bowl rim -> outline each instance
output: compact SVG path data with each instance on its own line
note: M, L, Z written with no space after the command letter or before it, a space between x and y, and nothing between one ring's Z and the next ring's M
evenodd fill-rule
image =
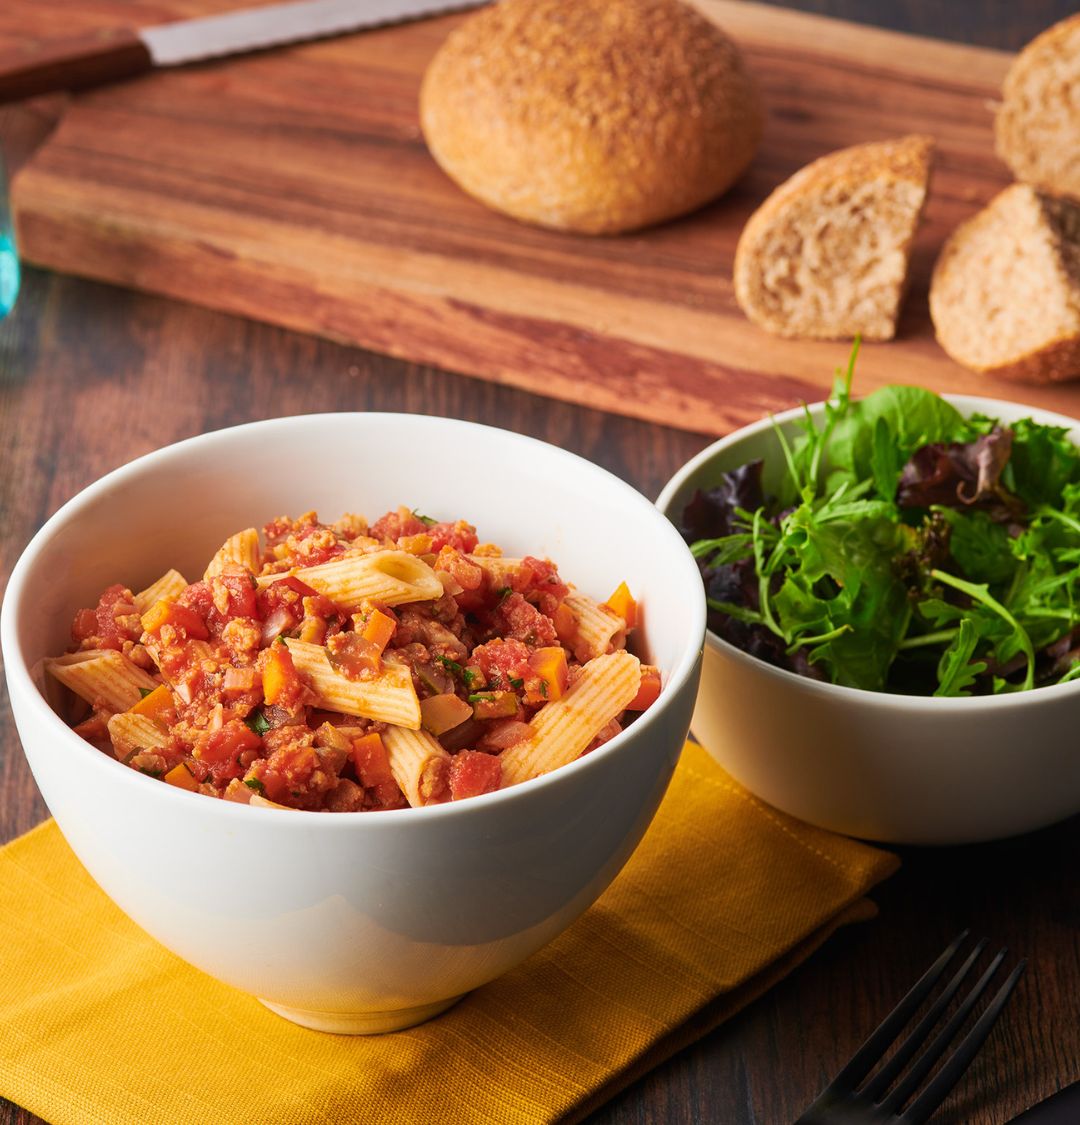
M104 769L121 785L136 785L143 798L183 801L198 799L205 815L246 818L282 813L282 822L306 833L315 824L331 826L321 831L377 830L374 826L453 818L518 800L545 787L557 787L593 770L601 760L619 752L631 739L647 735L695 673L704 645L706 610L704 599L696 600L690 608L692 628L656 704L638 716L627 728L591 753L529 781L467 799L420 807L379 811L377 816L328 814L316 811L258 807L230 801L216 800L145 777L87 743L52 709L38 688L18 638L15 623L28 578L51 536L85 507L151 467L254 431L269 432L299 426L331 426L404 424L435 429L448 428L482 438L486 435L543 449L546 454L568 462L578 473L589 474L624 492L645 520L655 524L653 543L669 541L673 564L684 553L688 588L698 581L696 564L677 530L641 491L598 464L554 444L511 430L455 418L403 412L346 411L288 415L214 429L155 449L113 469L74 494L49 517L22 550L11 573L0 607L0 648L11 695L18 693L28 701L34 717L51 726L62 743L76 752L91 751L92 769Z
M815 680L771 664L740 649L707 628L705 638L706 648L776 681L825 699L836 697L848 704L894 708L901 706L912 711L941 712L975 712L985 708L1002 709L1035 705L1038 701L1080 694L1080 679L1003 695L956 697L921 696L858 688ZM675 525L670 510L676 496L690 478L721 454L774 427L805 417L807 412L816 418L823 412L827 399L804 403L776 414L770 414L715 441L684 464L665 484L656 502L658 509ZM995 418L994 408L1005 407L1010 413L1022 411L1017 417L1029 417L1044 424L1064 427L1073 433L1080 432L1080 420L1024 403L982 396L946 393L938 396L967 414L982 413Z

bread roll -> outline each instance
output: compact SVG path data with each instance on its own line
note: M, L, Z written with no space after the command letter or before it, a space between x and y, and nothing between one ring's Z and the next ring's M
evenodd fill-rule
M747 167L759 143L763 118L756 89L737 47L713 23L679 0L505 0L474 15L453 32L431 62L423 82L420 104L422 129L434 158L458 185L485 204L532 224L591 234L612 234L656 223L694 209L726 190Z
M952 358L973 370L1020 381L1042 383L1080 377L1080 206L1039 193L1026 184L1013 184L993 199L988 206L960 226L948 239L935 266L930 289L930 308L939 343Z
M1003 90L1004 99L995 120L996 149L999 155L1009 166L1017 179L1047 191L1080 198L1080 18L1080 13L1058 23L1032 41L1016 58L1006 77Z
M750 218L737 246L734 270L735 297L747 316L762 327L783 337L848 338L860 334L868 340L892 339L908 271L910 250L928 189L933 143L929 137L914 135L891 141L867 143L831 153L806 166L777 188Z

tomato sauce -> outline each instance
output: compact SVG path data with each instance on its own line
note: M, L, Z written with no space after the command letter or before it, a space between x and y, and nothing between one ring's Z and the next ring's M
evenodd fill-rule
M480 544L475 528L463 520L439 521L402 506L371 523L351 513L327 526L313 513L277 518L263 528L264 549L256 572L232 563L139 613L132 590L116 583L103 591L95 607L78 610L71 627L74 650L116 649L163 684L142 711L161 730L160 746L136 747L123 760L146 774L207 795L239 802L258 799L291 808L330 812L364 812L407 807L377 721L325 710L284 642L288 638L322 646L329 665L349 681L371 679L393 664L407 669L419 702L446 755L429 761L419 787L429 800L460 800L492 792L501 786L501 753L530 735L529 718L568 689L581 667L574 659L566 585L552 561L532 556L502 561L497 547ZM443 596L399 605L340 606L291 571L387 548L409 552L433 568L443 587ZM75 728L90 741L111 753L108 710L97 709ZM645 666L635 709L648 707L661 691L659 673ZM622 729L617 720L598 733L590 751Z

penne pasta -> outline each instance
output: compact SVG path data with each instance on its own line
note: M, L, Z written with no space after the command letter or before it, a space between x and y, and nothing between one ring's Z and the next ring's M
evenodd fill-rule
M410 806L415 807L441 802L449 798L449 771L451 756L432 735L425 731L405 729L390 725L381 735L386 749L391 771Z
M92 705L100 705L113 712L125 712L141 699L144 692L149 692L158 686L158 682L115 649L97 649L44 660L45 671Z
M596 656L584 666L578 678L563 697L542 707L529 723L532 733L530 737L512 746L501 754L503 787L525 781L567 764L580 756L603 728L620 714L636 696L640 685L641 669L638 659L625 651Z
M378 676L370 679L353 680L339 673L331 664L324 647L288 638L286 644L296 669L305 679L317 697L317 705L325 709L384 722L414 730L421 727L421 711L409 668L399 664L385 664Z
M142 774L207 797L273 807L354 813L429 805L471 798L552 770L603 743L661 695L661 677L622 650L636 622L636 602L624 584L604 604L570 590L549 558L504 556L465 520L439 520L402 506L369 525L359 515L324 524L313 511L273 518L259 534L250 527L228 538L193 584L172 569L137 594L115 582L73 615L70 653L39 662L34 671L79 736Z
M117 759L122 761L133 753L140 751L151 751L167 747L170 741L166 730L147 716L129 712L113 715L108 722L108 732L113 745L114 754Z
M231 567L240 566L255 574L261 569L258 532L253 528L248 528L229 537L215 555L208 565L203 577L207 579L222 573Z
M625 646L626 626L625 620L607 606L585 595L572 590L563 601L574 615L576 623L572 646L576 658L582 663Z
M389 606L441 598L443 594L442 583L432 568L420 558L399 550L385 550L356 555L346 555L316 566L291 571L294 576L348 611L357 611L365 600ZM258 577L258 584L265 586L281 579L284 575L272 574Z
M134 603L140 616L144 614L155 604L159 601L174 601L183 591L188 584L185 578L175 569L171 569L145 590L134 595Z

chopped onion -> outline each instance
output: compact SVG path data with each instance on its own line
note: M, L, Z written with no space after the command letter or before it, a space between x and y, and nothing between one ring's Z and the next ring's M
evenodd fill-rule
M279 606L272 611L263 624L261 639L261 646L266 647L273 643L276 639L286 628L290 627L293 621L292 615L287 608Z
M255 669L251 667L238 668L230 666L226 670L223 678L222 687L225 692L240 692L250 690L255 684Z
M504 750L524 740L532 737L532 729L527 723L514 719L492 720L479 743L483 749Z

